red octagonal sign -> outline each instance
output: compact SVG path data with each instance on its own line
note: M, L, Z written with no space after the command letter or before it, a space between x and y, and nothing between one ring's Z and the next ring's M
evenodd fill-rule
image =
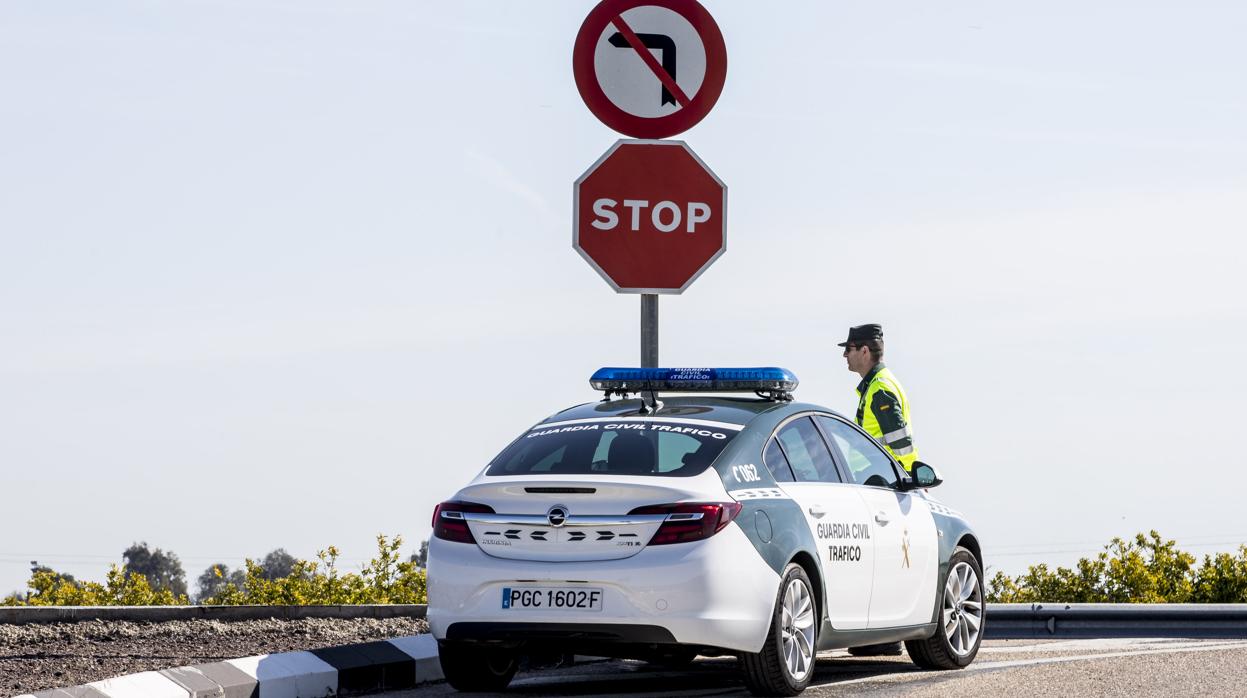
M726 250L725 226L727 187L685 143L679 141L619 140L575 182L574 189L573 246L619 293L680 294Z

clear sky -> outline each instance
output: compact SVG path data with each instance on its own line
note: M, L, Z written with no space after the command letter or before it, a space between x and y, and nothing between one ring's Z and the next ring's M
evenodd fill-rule
M589 114L575 89L570 62L574 35L593 2L316 2L308 0L59 2L6 0L0 4L0 594L23 587L31 559L94 580L135 540L177 552L192 580L213 561L235 565L281 545L300 557L337 544L349 570L372 555L376 533L403 534L411 549L429 534L430 513L526 426L567 405L598 399L586 382L594 368L638 362L638 297L615 294L571 248L571 183L618 137ZM1247 286L1241 266L1247 247L1247 10L1241 2L764 3L706 1L726 37L730 69L718 107L683 137L729 186L728 252L682 296L661 299L663 365L783 365L802 378L797 397L851 413L855 382L835 346L851 324L883 323L890 364L910 393L918 448L947 478L937 495L972 518L985 541L988 565L1014 573L1032 562L1069 563L1116 536L1154 527L1199 554L1247 543L1239 403L1246 390Z

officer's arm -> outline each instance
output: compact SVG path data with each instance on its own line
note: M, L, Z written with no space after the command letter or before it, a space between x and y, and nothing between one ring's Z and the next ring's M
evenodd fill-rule
M910 426L906 423L899 399L893 394L885 390L881 389L875 392L872 398L870 407L880 426L882 434L881 440L897 457L908 455L914 451Z

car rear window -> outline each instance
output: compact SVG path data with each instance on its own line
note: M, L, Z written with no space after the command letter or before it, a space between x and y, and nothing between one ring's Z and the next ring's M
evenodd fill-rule
M706 470L727 444L742 429L739 425L693 420L653 420L627 419L538 425L515 441L493 460L487 475L560 474L601 474L681 477L696 475Z

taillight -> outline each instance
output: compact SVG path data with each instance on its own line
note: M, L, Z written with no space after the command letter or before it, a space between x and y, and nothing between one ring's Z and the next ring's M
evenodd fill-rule
M432 523L434 536L446 540L464 543L476 543L467 522L462 515L466 513L495 513L491 506L477 503L457 501L448 501L435 506Z
M644 506L633 510L629 514L663 514L667 516L658 530L647 545L661 545L693 541L708 538L721 530L739 514L744 506L738 502L726 503L682 503Z

